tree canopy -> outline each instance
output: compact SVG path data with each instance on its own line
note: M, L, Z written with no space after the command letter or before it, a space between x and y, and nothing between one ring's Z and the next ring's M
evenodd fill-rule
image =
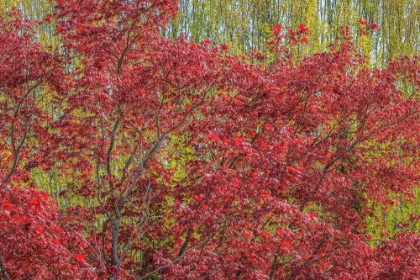
M370 67L369 58L359 48L356 40L370 40L379 26L360 17L356 33L343 25L326 51L312 54L298 51L306 48L313 31L303 22L288 30L278 23L271 25L265 48L235 54L229 45L216 43L209 39L195 42L185 35L173 40L167 36L178 10L178 0L97 1L57 0L50 13L37 20L27 19L19 9L12 9L0 17L0 249L0 272L3 279L351 279L414 279L420 277L420 239L418 233L419 214L415 212L394 225L392 234L380 227L371 229L372 222L386 224L387 220L377 208L416 202L419 182L420 99L419 57L406 55L395 58L378 68ZM52 41L39 41L40 29L55 25Z

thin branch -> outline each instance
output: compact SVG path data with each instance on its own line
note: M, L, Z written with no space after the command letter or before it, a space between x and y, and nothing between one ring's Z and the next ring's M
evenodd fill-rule
M5 268L4 262L2 257L0 254L0 270L1 274L4 279L5 280L10 280L10 279L7 272Z
M96 166L96 177L98 189L97 195L97 199L99 203L102 210L111 222L112 218L110 214L105 208L102 201L101 197L102 193L102 183L100 178L99 171L100 166L98 163Z
M274 276L275 272L275 268L277 263L278 263L279 258L277 254L276 254L273 259L271 270L269 276L269 280L272 280Z
M113 184L111 176L112 175L111 164L112 158L111 160L111 155L113 147L114 147L115 137L120 121L120 117L118 117L113 127L111 135L110 142L107 153L107 173L109 177L109 179L110 189L113 190Z
M187 232L187 234L183 244L177 256L177 260L178 259L183 255L187 248L188 244L189 243L192 232L192 228L189 228Z
M2 180L1 185L5 184L10 178L14 173L17 167L19 159L19 155L27 137L28 132L29 128L30 117L28 117L25 124L25 130L21 140L17 147L15 147L15 143L13 133L14 135L14 125L12 128L12 137L13 161L12 167L5 178Z

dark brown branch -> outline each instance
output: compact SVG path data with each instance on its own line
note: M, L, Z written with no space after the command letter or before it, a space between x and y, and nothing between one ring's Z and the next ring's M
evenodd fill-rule
M0 271L2 276L4 280L10 280L10 277L9 277L5 268L4 262L2 257L0 254Z
M178 259L183 255L187 248L188 244L189 243L192 232L192 228L189 228L187 232L187 234L183 244L182 247L181 247L176 259Z
M269 276L269 280L272 280L273 278L274 277L276 264L277 264L279 259L278 255L275 255L273 260L271 270Z

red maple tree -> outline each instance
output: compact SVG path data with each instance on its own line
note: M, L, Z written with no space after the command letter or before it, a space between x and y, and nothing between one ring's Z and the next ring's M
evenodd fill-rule
M0 267L3 278L73 279L77 278L142 279L153 276L174 279L412 279L420 276L419 238L417 233L403 232L392 239L372 240L367 233L366 217L374 216L372 202L388 204L390 193L413 198L412 190L418 185L419 151L416 147L420 140L418 58L405 57L392 61L384 69L371 69L352 43L347 28L329 51L293 61L288 50L289 44L306 43L304 36L310 31L303 25L284 34L281 25L273 27L272 55L266 57L258 52L243 56L228 55L225 45L212 48L210 39L196 45L181 38L176 42L165 39L158 33L176 13L177 1L121 1L57 1L52 18L57 21L57 34L62 45L60 53L53 53L34 42L33 23L23 20L16 11L1 21L1 116L1 160L0 165L2 220ZM45 194L37 190L30 171L36 167L43 170L58 169L62 177L71 178L66 194L89 202L57 210ZM184 161L186 174L182 180L174 180L176 170L169 168L169 160ZM187 159L175 152L182 136L183 146L194 152ZM18 265L24 258L27 266Z

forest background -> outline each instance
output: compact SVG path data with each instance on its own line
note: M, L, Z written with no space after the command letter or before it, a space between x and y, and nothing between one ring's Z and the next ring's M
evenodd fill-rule
M195 0L180 0L176 19L170 22L163 33L165 37L176 40L182 35L189 37L196 42L200 42L205 39L209 39L216 44L227 44L233 53L246 53L256 49L260 51L267 51L266 43L272 33L271 28L277 24L281 24L287 28L293 28L302 23L312 31L308 36L310 43L307 47L302 47L297 51L301 54L310 54L325 51L327 47L340 33L340 26L351 26L354 32L360 24L359 19L368 20L368 24L375 23L381 27L369 36L357 36L357 32L353 33L357 45L364 54L370 55L372 66L380 66L386 64L388 59L401 55L412 55L418 53L420 46L419 40L420 26L418 18L420 7L419 1L407 0L398 1L388 0L375 1L359 0L345 0L341 1L333 0L278 1L270 0L259 1L255 0L211 0L207 1ZM47 0L32 1L16 0L4 0L3 11L15 6L22 10L26 18L41 19L52 12L52 2ZM54 42L55 26L45 26L40 31L39 41L46 44Z

